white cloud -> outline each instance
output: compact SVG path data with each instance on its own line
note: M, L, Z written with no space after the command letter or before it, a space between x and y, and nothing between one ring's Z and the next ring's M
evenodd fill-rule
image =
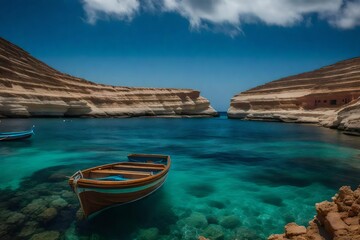
M348 2L337 15L334 20L331 21L332 24L340 28L346 29L350 29L360 25L360 1L354 1L352 2Z
M139 0L82 0L87 16L87 21L93 25L99 18L108 16L117 18L122 20L126 19L131 20L138 10L140 6Z
M259 22L269 25L274 25L286 27L301 23L312 14L317 16L321 19L327 21L332 25L337 27L346 29L355 27L360 25L360 0L83 0L89 23L95 23L103 14L122 19L131 19L137 12L142 11L172 12L177 13L189 20L191 28L198 28L211 25L217 28L223 26L227 29L231 28L230 32L235 33L239 31L242 24L249 24Z
M342 0L164 0L165 10L178 12L183 16L189 19L191 25L195 27L200 25L203 22L210 22L216 24L222 24L226 23L234 25L256 21L260 21L270 25L290 26L303 20L304 15L312 13L324 14L337 12L342 5Z

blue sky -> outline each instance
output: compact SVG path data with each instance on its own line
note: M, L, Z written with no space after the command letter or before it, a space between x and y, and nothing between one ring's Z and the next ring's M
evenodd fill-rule
M32 0L0 0L0 36L20 46L36 57L58 70L99 83L123 86L189 88L200 90L203 96L207 97L216 109L222 111L227 110L232 96L255 86L286 76L310 70L348 58L360 56L360 1L322 0L305 1L283 0L157 0Z

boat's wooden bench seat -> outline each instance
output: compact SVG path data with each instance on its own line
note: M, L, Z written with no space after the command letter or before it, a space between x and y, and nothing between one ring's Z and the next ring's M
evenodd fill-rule
M150 162L123 162L119 164L122 165L126 165L141 166L145 166L160 167L165 167L165 164L154 163Z
M96 178L105 177L111 175L120 175L126 178L132 179L141 178L147 177L152 175L152 173L150 172L131 171L127 171L108 169L96 169L98 170L93 170L89 173L91 174L90 177L92 178Z
M164 170L164 166L153 166L149 165L145 166L131 165L120 164L118 165L114 165L113 168L116 169L130 170L139 171L160 171Z

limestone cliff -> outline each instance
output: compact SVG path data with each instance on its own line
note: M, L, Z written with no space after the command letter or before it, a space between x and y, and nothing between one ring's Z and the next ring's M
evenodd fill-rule
M134 116L217 116L217 112L211 107L209 101L200 95L199 91L188 89L144 88L118 87L98 84L59 72L33 57L25 51L4 39L0 38L0 117L78 117L82 116L89 117L111 117Z
M232 98L228 114L229 118L236 118L258 120L268 120L290 122L297 122L320 123L325 126L342 129L348 131L360 131L360 58L355 58L343 61L312 71L288 77L267 83L244 92L237 95Z

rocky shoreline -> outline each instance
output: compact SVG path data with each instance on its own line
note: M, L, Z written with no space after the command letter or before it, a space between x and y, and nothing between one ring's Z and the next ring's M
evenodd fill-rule
M332 202L326 201L316 204L317 215L309 223L309 227L300 226L295 223L290 223L285 226L285 233L271 235L267 240L331 240L329 239L338 240L356 240L360 239L360 186L355 190L353 192L349 186L343 186L336 195L332 198Z

